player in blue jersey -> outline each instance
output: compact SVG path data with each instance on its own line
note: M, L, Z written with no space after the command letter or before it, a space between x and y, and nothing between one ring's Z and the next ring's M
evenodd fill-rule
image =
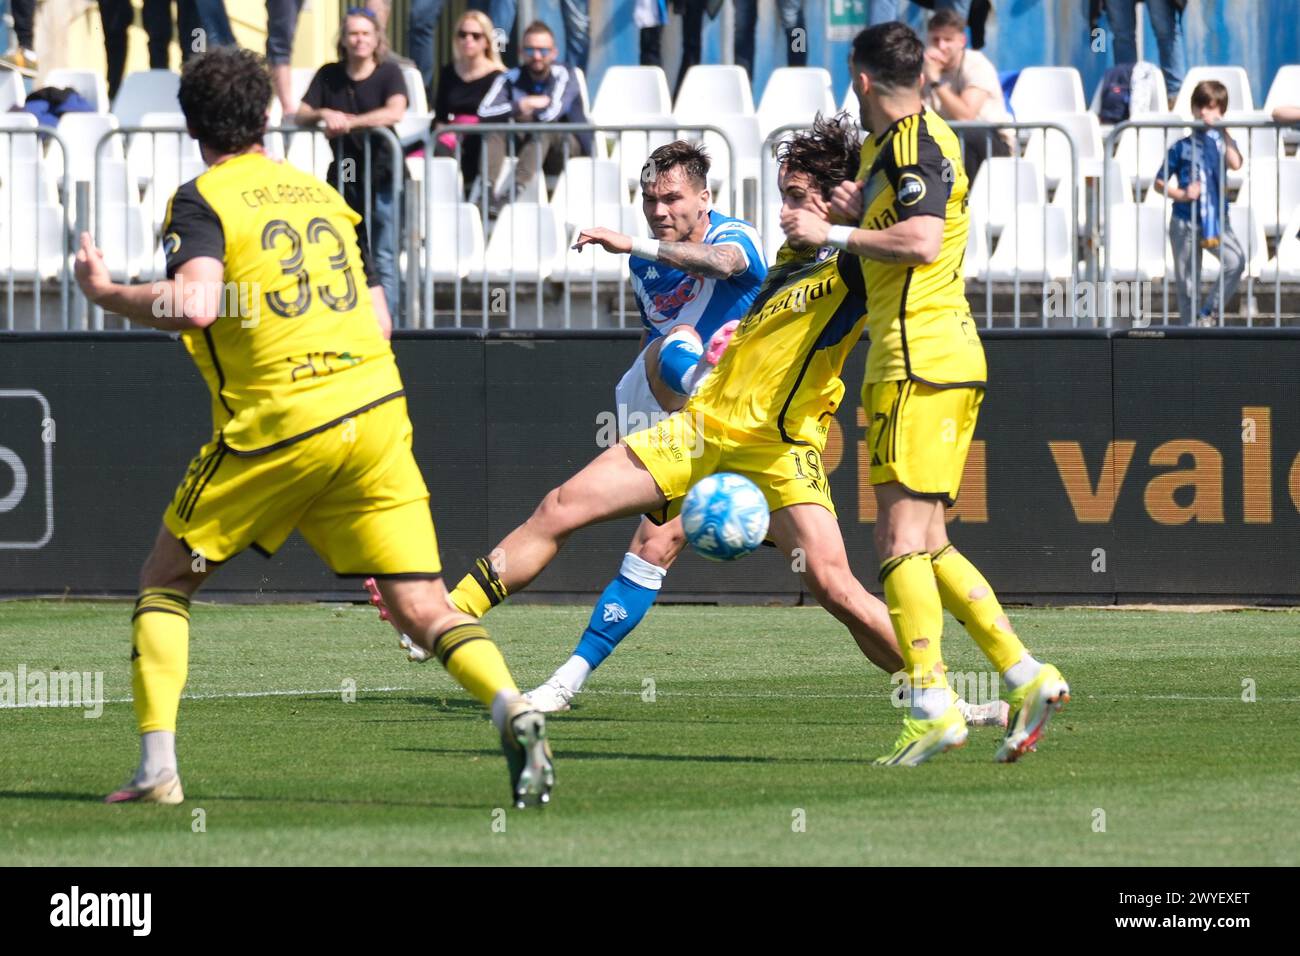
M768 272L757 231L751 224L713 211L708 183L709 157L698 145L678 140L653 151L641 175L643 210L654 239L634 238L599 226L581 231L575 247L598 244L610 252L631 254L631 281L644 327L640 352L615 389L617 418L624 435L653 425L680 408L716 362L729 334L754 300ZM642 620L656 599L669 567L681 552L685 541L679 517L668 521L666 513L658 521L642 518L618 574L602 592L574 653L549 680L527 695L535 708L547 712L566 709L589 675Z

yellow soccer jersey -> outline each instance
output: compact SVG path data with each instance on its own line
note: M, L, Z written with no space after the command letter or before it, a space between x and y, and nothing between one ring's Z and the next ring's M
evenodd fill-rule
M402 394L402 384L389 343L381 335L372 306L366 268L354 228L360 219L335 190L313 176L254 152L225 160L179 188L170 202L163 236L169 278L185 262L200 256L223 261L226 305L223 315L207 328L183 332L182 339L211 390L214 433L234 454L255 454L277 448Z
M824 447L829 421L841 402L845 387L839 376L849 353L860 337L866 320L866 301L858 258L828 248L799 254L784 246L717 366L686 406L733 434L741 433L768 441Z
M967 209L968 182L956 136L942 119L929 109L900 119L878 136L869 136L863 145L857 181L865 181L863 229L881 230L913 216L939 216L945 221L941 249L935 263L910 265L865 259L861 260L870 303L869 332L871 343L865 382L892 381L908 378L935 386L984 385L986 378L985 356L965 295L963 267L969 224Z

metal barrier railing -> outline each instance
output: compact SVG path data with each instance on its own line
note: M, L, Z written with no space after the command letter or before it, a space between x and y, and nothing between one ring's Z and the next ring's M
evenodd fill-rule
M1104 166L1105 177L1118 175L1135 188L1132 243L1127 247L1123 271L1140 282L1161 279L1163 313L1168 317L1177 314L1187 324L1209 324L1202 316L1201 285L1205 248L1216 248L1220 262L1210 321L1222 327L1237 281L1245 280L1242 302L1247 327L1255 325L1255 279L1262 279L1264 263L1273 262L1273 325L1281 326L1283 264L1280 256L1300 210L1300 203L1283 206L1284 180L1293 197L1300 197L1300 156L1288 163L1282 134L1292 128L1268 119L1228 116L1215 125L1174 116L1146 117L1117 124L1106 137L1104 156L1116 159ZM1165 193L1158 204L1151 201L1158 178L1168 186L1175 173L1168 168L1168 154L1174 142L1215 128L1228 130L1244 160L1239 178L1228 166L1226 149L1216 148L1215 171L1219 188L1215 204L1207 209L1220 233L1209 246L1202 247L1201 200L1193 205L1181 244L1191 250L1172 248L1173 203ZM1104 290L1113 289L1120 227L1108 206L1103 230ZM1154 230L1144 229L1142 209L1160 210L1159 260L1143 263L1143 254ZM1242 276L1230 281L1222 253L1229 251L1235 259L1238 250L1221 240L1228 233L1242 246ZM1231 210L1245 207L1245 237L1233 231ZM1179 272L1183 272L1177 312L1170 313L1170 282L1179 283ZM1105 297L1105 327L1112 328L1116 319L1114 295ZM1248 202L1229 201L1229 195L1238 180ZM1277 252L1270 261L1268 253L1268 232L1277 236ZM1193 140L1192 163L1204 149L1203 141ZM1271 186L1272 207L1259 201L1259 194L1268 195ZM1139 203L1135 190L1145 188L1148 192ZM1269 230L1262 229L1260 219L1268 215ZM1148 145L1153 137L1157 140L1154 153ZM1203 165L1197 177L1203 188ZM1180 253L1192 262L1179 262ZM1183 190L1190 184L1179 182L1178 187ZM1144 135L1149 149L1144 153Z
M736 148L726 130L709 124L684 124L667 119L616 125L520 122L443 125L423 137L423 191L417 206L424 229L408 243L408 281L420 286L408 285L408 303L419 303L419 309L407 309L404 326L430 328L436 325L436 284L451 285L450 302L455 327L464 327L466 287L478 289L479 326L489 328L493 315L504 315L508 327L520 327L519 285L533 284L536 327L544 325L545 279L561 289L563 328L574 328L573 292L585 286L589 299L591 328L599 324L599 292L612 281L617 285L618 327L625 327L636 310L627 308L626 262L613 271L595 250L586 253L588 269L571 262L568 247L578 228L603 225L622 233L645 228L638 212L631 212L632 170L637 178L657 139L666 142L680 136L718 137L727 155L726 207L735 212L741 193ZM559 244L554 251L563 279L557 283L554 269L543 269L539 258L528 279L520 280L514 268L503 277L487 259L489 225L499 211L494 195L503 196L500 210L536 194L542 207L554 204L543 196L547 155L556 147L566 178L576 159L590 159L586 184L589 195L576 202L567 186L560 220L555 220L556 209L535 211L529 237L539 250ZM616 222L576 220L615 211L601 201L599 161L617 165ZM452 243L442 244L438 231L448 226L434 216L454 215ZM644 154L629 158L622 154L634 145L629 133L645 137ZM591 136L590 156L574 157L576 139ZM414 248L420 248L423 270L410 269L409 260ZM512 213L509 238L517 255L519 238ZM446 201L447 178L457 191L454 203ZM446 175L434 171L439 159L451 164ZM447 254L449 262L435 262L435 248ZM532 166L521 185L520 163ZM442 155L436 155L435 143L442 140ZM467 145L478 162L467 159ZM627 214L638 217L635 223L626 222ZM455 139L448 148L445 137Z
M1049 209L1060 201L1047 202L1048 185L1050 181L1048 130L1060 133L1069 155L1070 177L1060 176L1057 191L1065 189L1068 209L1068 266L1060 276L1051 276L1045 249L1042 270L1046 280L1041 282L1041 310L1047 325L1053 296L1052 281L1063 280L1063 316L1078 328L1080 317L1075 309L1080 237L1087 249L1096 246L1079 228L1080 198L1095 199L1089 186L1097 177L1092 169L1083 169L1077 145L1068 126L1052 121L1005 123L958 121L947 123L960 136L964 162L970 136L983 136L983 163L1010 161L1011 195L995 196L993 188L981 189L985 208L972 214L969 228L983 230L983 234L971 236L971 243L979 258L975 275L966 276L978 280L988 272L995 229L1001 242L1009 232L1014 261L1011 277L1013 327L1021 327L1021 292L1019 207L1025 204L1042 206L1042 235L1045 240L1054 235L1049 227ZM807 128L806 124L793 124L774 129L765 139L761 150L760 229L766 244L775 244L780 240L769 214L780 203L774 148L789 134ZM982 281L985 305L983 327L993 327L994 281L986 276ZM1015 143L1007 145L1007 155L997 155L994 144L1004 131L1012 131ZM1042 130L1042 136L1030 142L1023 156L1019 147L1019 133ZM1031 184L1029 196L1022 195L1021 164L1028 166ZM1001 204L1012 201L1011 218L993 215L994 203ZM1096 230L1096 214L1088 216L1089 230ZM1037 161L1030 151L1038 152L1042 159Z
M32 292L32 319L35 330L43 327L43 293L46 282L57 279L59 290L58 320L63 329L69 328L71 235L69 228L69 207L68 146L56 131L42 126L29 127L6 126L0 129L0 210L3 214L0 243L4 263L0 270L5 282L5 305L1 329L14 330L16 326L18 284L31 282ZM46 243L52 230L57 231L60 267L53 275L49 275ZM47 167L46 144L56 144L59 176L52 176ZM56 203L52 206L48 203L47 186L51 181L57 182ZM20 228L30 217L31 231Z

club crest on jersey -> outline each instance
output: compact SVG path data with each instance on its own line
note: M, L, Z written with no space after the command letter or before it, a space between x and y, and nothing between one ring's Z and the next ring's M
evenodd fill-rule
M163 242L164 250L167 255L174 255L180 250L181 244L181 237L175 232L169 232L165 237Z
M904 173L900 178L896 193L899 204L903 206L913 206L926 195L926 187L924 181L918 176L912 173Z

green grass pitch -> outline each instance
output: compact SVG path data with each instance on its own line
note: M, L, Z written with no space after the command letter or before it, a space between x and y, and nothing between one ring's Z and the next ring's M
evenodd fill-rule
M550 721L558 778L552 805L543 811L504 811L508 781L486 714L436 664L412 665L399 656L394 635L367 606L196 606L178 746L187 802L179 807L101 805L102 795L126 779L138 756L130 694L128 604L15 602L0 605L0 669L103 671L106 704L98 720L70 708L0 709L0 858L10 865L303 864L1122 864L1211 865L1300 863L1300 720L1300 614L1287 612L1175 613L1092 610L1012 610L1028 648L1062 668L1075 694L1038 749L1016 766L995 766L996 729L974 728L968 746L915 769L873 769L899 728L886 677L868 666L841 627L820 609L660 607L598 673L574 710ZM523 606L498 609L486 620L523 687L533 686L568 655L589 609ZM988 670L972 641L949 619L944 654L953 673ZM1243 682L1253 682L1255 701L1243 701ZM355 702L343 699L348 681L355 682Z

